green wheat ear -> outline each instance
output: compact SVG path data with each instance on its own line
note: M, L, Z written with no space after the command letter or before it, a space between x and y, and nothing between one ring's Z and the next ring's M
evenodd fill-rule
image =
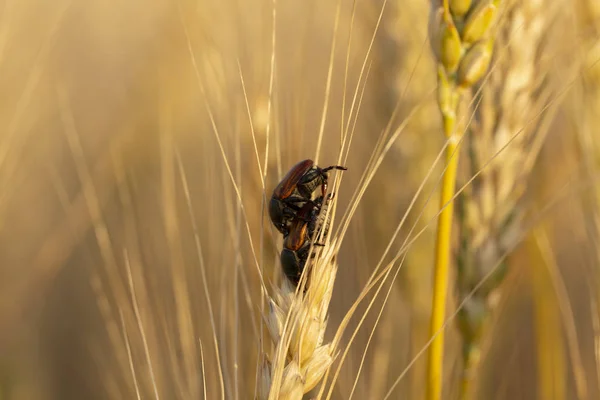
M438 219L436 242L432 310L430 324L430 334L433 339L428 355L427 400L440 400L442 395L444 333L443 329L448 291L449 270L453 216L453 199L455 195L459 144L461 140L461 131L458 126L458 118L459 106L464 93L486 75L490 63L493 47L493 41L490 36L491 28L499 1L484 0L473 2L466 0L444 0L441 3L436 0L432 6L430 21L430 42L438 63L438 105L442 116L444 133L447 139L445 162L445 170L442 182L440 205L441 212Z

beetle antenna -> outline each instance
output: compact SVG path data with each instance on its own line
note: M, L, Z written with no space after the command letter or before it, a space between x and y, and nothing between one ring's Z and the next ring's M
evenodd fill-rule
M334 169L339 170L344 170L344 171L348 169L347 167L337 165L333 165L322 169L322 173L325 173L329 171Z

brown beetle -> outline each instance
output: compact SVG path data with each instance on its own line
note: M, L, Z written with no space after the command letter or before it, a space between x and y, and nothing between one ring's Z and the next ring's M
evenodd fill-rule
M303 271L309 256L310 246L310 242L306 241L301 248L296 251L284 247L281 253L280 259L283 271L286 277L292 282L294 286L297 286L300 280Z
M315 208L319 207L312 199L312 193L321 185L321 197L325 196L327 189L327 181L328 177L327 172L333 169L342 170L346 170L346 167L336 165L323 168L316 166L312 160L308 159L295 164L276 187L273 192L269 205L269 214L273 223L278 230L285 235L289 233L293 219L297 216L299 212L306 204L310 204ZM310 222L310 219L305 219L305 222Z
M326 211L327 203L326 203L322 212L321 207L324 196L320 196L315 202L318 206L313 208L312 204L308 203L299 211L297 217L293 220L289 234L285 237L282 251L280 257L283 272L292 283L297 286L309 256L313 233L318 229L324 229L324 236L328 234L329 224L320 217L321 213ZM314 246L323 246L323 244L318 243L314 243Z

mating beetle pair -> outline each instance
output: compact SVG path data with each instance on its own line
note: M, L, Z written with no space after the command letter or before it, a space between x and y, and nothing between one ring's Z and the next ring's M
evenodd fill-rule
M313 161L308 159L300 162L291 169L273 191L269 206L269 212L271 220L277 229L285 236L289 235L290 228L294 219L298 217L300 211L305 204L310 203L316 208L321 207L312 200L312 193L321 185L322 196L325 196L327 189L327 172L333 169L346 170L346 167L338 166L332 166L325 168L321 168L315 165Z
M291 282L297 285L309 255L311 244L311 239L315 230L320 228L325 230L325 235L329 228L326 222L320 225L318 220L324 200L326 205L331 196L326 196L328 176L327 172L334 169L346 171L346 167L336 165L323 168L316 166L312 160L303 160L292 168L274 190L269 205L270 218L275 226L284 236L284 246L280 259L284 273ZM320 186L322 195L313 200L313 193Z

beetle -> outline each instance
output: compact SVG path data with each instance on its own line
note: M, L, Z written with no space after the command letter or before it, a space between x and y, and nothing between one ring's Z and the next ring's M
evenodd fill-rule
M297 217L293 221L289 233L284 239L283 249L280 256L280 260L284 274L295 286L297 286L309 256L312 240L312 236L316 229L320 229L324 230L324 235L328 234L329 224L321 218L322 212L326 211L327 203L325 203L323 211L321 211L321 205L323 201L323 196L321 196L314 201L320 206L316 209L309 203L306 203L298 213ZM314 246L324 246L320 243L314 243ZM331 199L328 196L327 200Z
M321 185L321 196L325 196L327 189L328 172L333 169L342 170L347 170L347 168L342 166L334 165L324 168L317 167L312 160L306 159L293 166L275 188L271 197L269 205L269 214L272 221L277 230L286 236L289 233L293 219L297 216L299 211L307 204L311 205L315 208L319 207L312 199L313 192ZM305 219L305 222L310 222L310 219Z
M289 281L293 283L294 286L297 286L300 280L303 271L309 256L310 246L310 242L306 241L301 248L296 251L294 251L288 248L284 248L281 253L280 260L283 272Z

